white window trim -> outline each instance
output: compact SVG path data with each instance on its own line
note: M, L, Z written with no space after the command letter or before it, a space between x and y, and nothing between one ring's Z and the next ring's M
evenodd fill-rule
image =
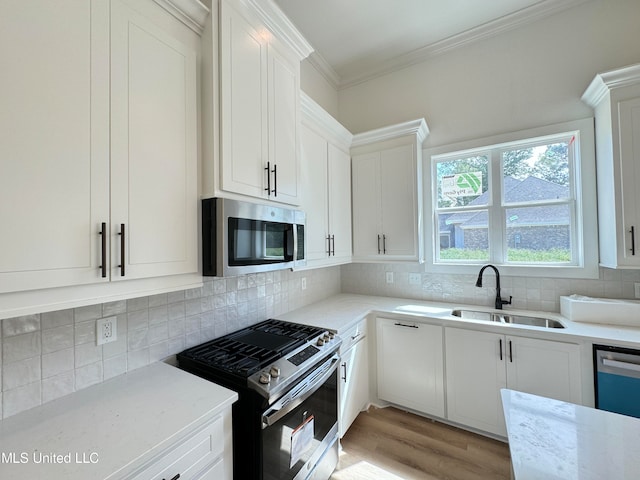
M433 195L431 191L433 170L431 157L459 151L479 149L490 146L573 131L580 131L579 140L575 144L576 154L580 158L575 174L575 181L579 191L576 194L577 213L582 215L582 224L576 224L576 247L580 265L549 266L545 265L517 266L506 264L495 264L503 275L560 278L595 279L599 278L598 233L597 226L596 173L595 155L594 118L583 119L514 132L447 145L423 149L423 181L428 193L424 195L424 204L425 220L424 224L425 252L425 270L430 273L457 274L477 274L479 267L483 264L438 264L434 263L436 248L434 235L435 217L433 206Z

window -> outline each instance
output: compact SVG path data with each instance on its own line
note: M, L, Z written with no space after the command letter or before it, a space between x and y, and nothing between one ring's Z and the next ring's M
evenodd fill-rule
M458 266L476 266L490 262L510 269L512 274L527 274L536 269L540 275L550 275L553 268L555 276L591 278L598 275L593 138L593 123L589 120L493 138L509 140L495 143L474 142L480 146L460 149L448 146L425 157L430 160L431 210L433 214L432 231L427 234L431 244L433 267L447 267L452 271Z

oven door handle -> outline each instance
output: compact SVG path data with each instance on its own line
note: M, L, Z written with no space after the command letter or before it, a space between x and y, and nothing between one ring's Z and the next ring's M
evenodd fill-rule
M290 393L286 394L265 412L262 416L262 430L273 425L283 417L289 413L306 400L318 390L338 367L338 363L340 358L338 354L335 354L320 366L308 374L305 380L292 388Z

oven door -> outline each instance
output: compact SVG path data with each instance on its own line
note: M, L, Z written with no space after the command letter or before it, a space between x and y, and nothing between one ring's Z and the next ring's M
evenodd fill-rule
M338 412L337 367L340 359L336 354L315 367L309 374L262 414L262 430L263 480L293 480L305 479L318 471L328 471L327 479L337 462L337 418Z

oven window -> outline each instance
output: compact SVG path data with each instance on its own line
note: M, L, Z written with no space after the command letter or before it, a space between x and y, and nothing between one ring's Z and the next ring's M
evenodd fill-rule
M257 265L293 261L293 233L291 224L236 218L230 217L228 221L228 246L229 266Z
M329 443L327 436L337 422L337 369L332 374L316 392L273 425L262 430L263 462L263 480L291 480L299 473L301 469L313 456L315 461Z

